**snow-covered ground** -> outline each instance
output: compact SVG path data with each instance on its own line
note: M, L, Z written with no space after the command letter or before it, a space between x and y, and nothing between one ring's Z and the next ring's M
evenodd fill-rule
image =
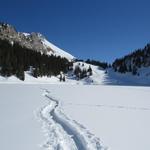
M40 123L37 121L36 112L42 107L40 106L46 105L46 102L41 94L39 87L22 85L15 85L17 84L12 85L0 84L0 137L0 149L3 150L40 150L40 144L45 141L44 137L43 132L42 132Z
M150 86L150 67L143 67L139 69L138 70L139 76L137 75L132 75L132 73L127 73L123 74L116 72L115 73L112 69L108 69L108 71L106 72L108 72L105 77L106 84L109 83L107 84L116 85L127 85L142 86Z
M0 116L1 120L0 129L0 149L6 150L10 149L13 150L20 150L57 149L89 149L95 150L107 148L111 150L139 150L143 149L145 150L150 149L150 145L149 141L150 137L150 121L149 117L150 113L150 103L149 99L150 95L150 88L148 87L115 86L93 85L75 85L35 84L0 84Z

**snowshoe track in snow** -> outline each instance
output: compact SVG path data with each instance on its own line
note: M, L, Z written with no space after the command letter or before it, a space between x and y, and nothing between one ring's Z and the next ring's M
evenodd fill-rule
M48 138L46 144L43 146L50 150L105 150L108 148L104 148L101 144L100 139L96 137L92 134L83 126L76 122L77 121L72 120L65 115L62 110L57 99L52 97L47 89L43 89L44 91L43 96L45 96L49 101L49 105L48 105L41 109L40 113L41 115L41 119L42 119L44 123L45 133L46 133Z

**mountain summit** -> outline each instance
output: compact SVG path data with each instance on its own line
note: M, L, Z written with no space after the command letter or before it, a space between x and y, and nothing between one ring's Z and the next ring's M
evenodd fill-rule
M33 50L39 52L41 52L41 54L52 55L58 56L66 58L70 61L74 59L75 57L61 49L56 46L48 41L42 34L33 32L32 33L28 33L18 32L17 31L12 25L5 23L0 23L0 39L4 39L9 41L9 42L13 44L15 42L19 43L22 46Z

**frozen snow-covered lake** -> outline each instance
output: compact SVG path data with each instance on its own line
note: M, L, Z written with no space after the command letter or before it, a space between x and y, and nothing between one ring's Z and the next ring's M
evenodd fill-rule
M44 149L43 144L47 141L49 135L45 133L52 130L45 130L41 121L39 121L39 117L38 113L40 109L49 104L47 98L43 96L43 89L50 91L49 95L54 97L60 101L60 106L66 116L70 118L70 120L74 120L81 124L88 130L101 140L104 146L111 150L133 150L150 149L150 145L149 141L150 137L150 118L149 120L150 112L150 87L122 86L86 85L47 85L41 84L37 85L27 84L0 84L0 117L1 121L0 128L0 149L5 150L11 149L12 150L33 150Z

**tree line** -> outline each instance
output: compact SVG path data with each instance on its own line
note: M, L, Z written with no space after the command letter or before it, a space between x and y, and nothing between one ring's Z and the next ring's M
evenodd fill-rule
M83 62L93 65L98 66L103 69L107 69L107 68L112 66L106 62L103 62L95 60L88 59L86 60L80 59L76 59L75 62Z

